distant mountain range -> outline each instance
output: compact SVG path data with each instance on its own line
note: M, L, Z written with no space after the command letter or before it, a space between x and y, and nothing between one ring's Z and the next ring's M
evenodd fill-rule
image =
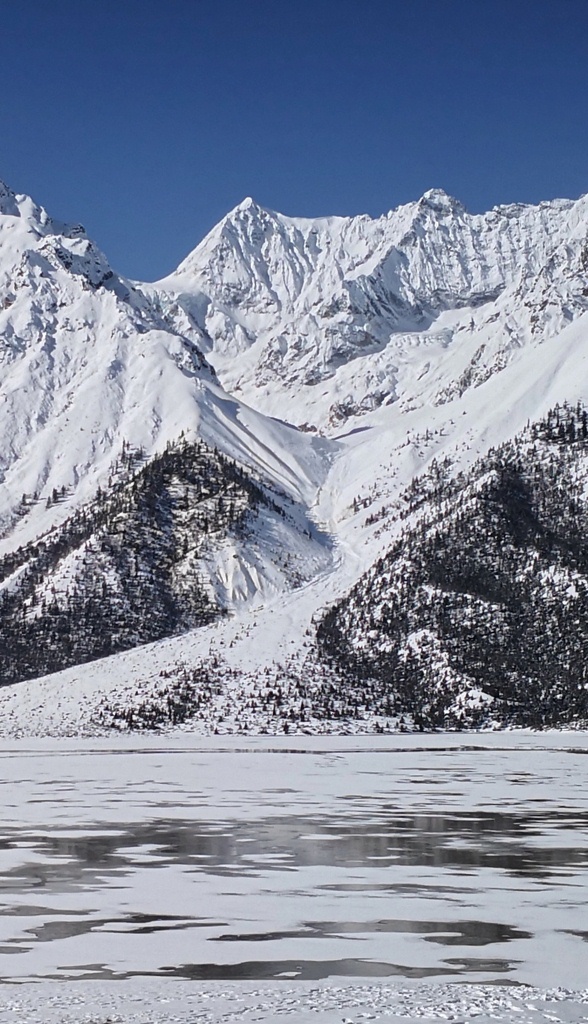
M588 545L584 540L588 489L588 198L499 207L474 216L440 189L381 217L291 219L246 200L225 217L169 277L150 285L119 277L80 226L61 225L30 199L0 185L0 683L0 729L8 733L53 733L171 727L224 732L351 731L588 723L586 616Z

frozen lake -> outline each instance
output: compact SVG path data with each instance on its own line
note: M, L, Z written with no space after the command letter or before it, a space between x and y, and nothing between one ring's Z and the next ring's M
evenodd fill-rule
M0 751L2 825L0 835L0 943L2 980L130 979L146 975L203 982L342 981L519 983L588 988L588 738L584 735L502 735L303 738L160 738L126 740L3 741Z

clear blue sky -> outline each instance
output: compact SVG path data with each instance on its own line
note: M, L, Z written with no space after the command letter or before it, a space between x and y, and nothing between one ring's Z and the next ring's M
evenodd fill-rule
M476 212L497 203L579 195L588 190L588 0L6 0L0 11L0 176L17 191L29 192L56 217L81 221L121 273L150 280L171 271L215 222L248 194L270 208L294 215L379 213L419 196L429 187L444 187Z

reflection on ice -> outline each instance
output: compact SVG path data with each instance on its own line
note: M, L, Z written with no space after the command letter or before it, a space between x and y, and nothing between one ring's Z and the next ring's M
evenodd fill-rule
M415 750L287 753L191 751L74 754L52 790L46 783L63 758L22 756L28 772L19 774L18 756L10 761L13 783L6 789L0 852L0 951L15 954L4 960L2 978L130 977L140 974L205 980L350 977L461 978L582 986L587 984L585 909L588 898L588 759L569 751L495 750ZM15 788L20 791L23 821L17 821ZM35 802L38 783L43 792L43 803Z
M335 960L296 960L268 961L258 960L226 965L210 963L196 964L184 964L163 970L164 975L201 981L228 980L265 980L283 978L296 978L300 980L320 980L333 977L398 978L427 979L442 974L446 976L459 975L467 971L501 973L509 971L513 965L511 961L494 959L471 960L469 964L446 961L446 966L441 972L438 968L347 958Z

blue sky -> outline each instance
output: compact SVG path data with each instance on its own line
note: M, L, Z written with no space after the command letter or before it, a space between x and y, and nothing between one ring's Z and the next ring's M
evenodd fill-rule
M0 12L0 177L16 190L30 193L55 216L82 222L120 273L152 280L172 270L215 222L248 194L266 206L294 215L379 213L418 197L429 187L443 187L476 212L498 203L580 195L588 189L588 0L191 0L7 0Z

